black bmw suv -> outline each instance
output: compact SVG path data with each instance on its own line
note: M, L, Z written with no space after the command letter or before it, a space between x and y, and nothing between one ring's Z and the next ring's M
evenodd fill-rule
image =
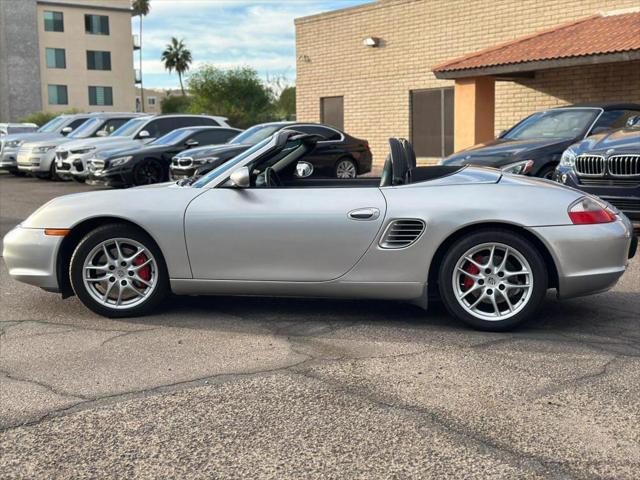
M631 116L640 115L640 104L622 103L618 104L586 104L555 108L535 113L499 135L497 139L453 154L440 163L447 165L458 165L473 164L498 168L507 173L523 174L551 179L565 149L590 135L607 132L623 127Z
M561 162L553 176L556 181L601 197L624 213L632 222L636 231L640 231L640 115L629 119L626 127L612 132L592 136L571 146L563 153Z
M306 174L315 176L341 178L354 178L359 175L370 172L372 165L372 157L367 140L358 139L327 125L318 124L287 122L273 122L256 125L246 130L231 140L225 145L220 145L189 150L175 156L172 161L171 168L171 179L178 180L194 176L198 177L203 175L278 131L285 128L295 130L306 134L317 135L324 138L317 143L313 152L307 156L308 170Z

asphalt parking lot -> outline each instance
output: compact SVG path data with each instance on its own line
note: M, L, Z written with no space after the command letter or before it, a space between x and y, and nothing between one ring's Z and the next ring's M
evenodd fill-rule
M228 298L173 298L159 314L144 318L111 321L90 313L75 298L67 299L10 280L3 261L0 266L0 478L439 478L488 478L637 479L640 465L640 261L636 258L614 291L559 303L551 294L535 320L516 332L498 334L472 331L449 318L438 305L427 313L413 306L393 302ZM0 174L0 231L2 235L50 198L90 188L73 183L49 182Z

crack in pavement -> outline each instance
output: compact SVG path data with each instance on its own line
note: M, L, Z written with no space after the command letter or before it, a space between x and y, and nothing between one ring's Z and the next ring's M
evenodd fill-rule
M49 384L39 381L27 378L20 377L5 370L0 369L0 374L6 378L19 382L35 385L62 397L71 398L82 399L86 400L88 397L78 394L74 394L65 391Z

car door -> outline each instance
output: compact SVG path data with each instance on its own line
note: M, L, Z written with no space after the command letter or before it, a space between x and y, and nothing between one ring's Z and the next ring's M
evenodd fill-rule
M197 279L273 281L328 281L342 276L352 268L371 245L382 225L386 207L384 198L378 187L358 188L251 188L241 189L220 187L208 190L191 202L185 214L185 235L193 276Z

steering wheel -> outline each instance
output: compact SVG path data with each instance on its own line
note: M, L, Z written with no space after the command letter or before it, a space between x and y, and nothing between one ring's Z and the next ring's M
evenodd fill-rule
M267 167L264 172L265 184L269 187L274 187L272 186L279 187L283 185L283 184L276 171L271 167Z

